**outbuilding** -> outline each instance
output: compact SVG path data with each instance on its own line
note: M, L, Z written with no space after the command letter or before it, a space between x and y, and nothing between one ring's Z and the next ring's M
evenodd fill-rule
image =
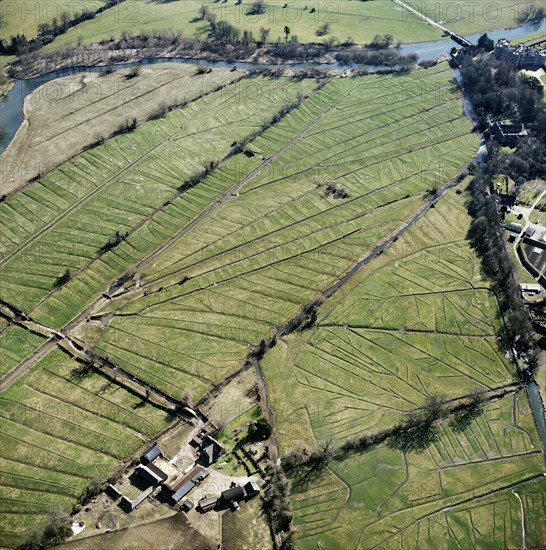
M152 462L162 455L162 453L158 445L154 445L151 447L141 456L140 461L143 464L147 464Z
M231 504L233 502L237 502L245 499L245 492L242 486L236 486L221 492L221 500L227 504Z

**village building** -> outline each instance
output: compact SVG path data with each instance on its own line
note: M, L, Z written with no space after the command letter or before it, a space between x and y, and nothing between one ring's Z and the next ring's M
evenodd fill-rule
M220 457L226 453L225 447L209 435L207 435L203 438L194 438L194 442L199 446L199 462L205 466L209 466L215 463Z
M509 124L498 122L494 122L489 127L490 134L501 145L509 147L514 147L522 137L527 136L527 131L523 124Z
M223 503L230 505L234 502L238 502L245 499L245 492L243 487L239 486L235 486L228 489L222 492L220 499Z
M497 59L505 60L518 69L537 70L542 68L546 62L546 54L540 52L537 48L522 44L512 45L507 39L500 39L495 47L494 54Z
M538 284L529 284L524 283L520 284L522 292L535 293L539 293L542 291L542 287Z
M258 494L260 493L260 489L258 485L255 481L250 481L245 484L243 488L245 493L245 498L247 499L252 498Z
M168 475L152 463L149 463L145 465L141 464L136 468L136 472L145 480L152 485L158 485L164 482L168 477Z
M204 498L199 501L199 507L202 512L206 512L215 508L218 502L218 497L214 496L215 497Z
M523 225L513 222L509 223L505 223L504 226L506 230L512 231L520 235L523 229Z

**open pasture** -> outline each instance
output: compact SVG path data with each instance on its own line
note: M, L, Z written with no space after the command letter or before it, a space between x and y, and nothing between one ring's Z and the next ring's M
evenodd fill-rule
M447 422L443 424L437 441L423 453L405 455L384 445L332 462L321 478L308 480L293 479L293 503L300 547L304 550L320 547L326 550L341 548L377 549L450 548L523 548L522 513L518 495L522 501L525 530L525 543L529 549L544 546L546 538L544 522L545 502L544 458L540 450L540 443L526 397L522 392L488 404L483 413L462 432L454 431Z
M66 13L72 18L81 13L83 10L94 11L102 6L106 0L57 0L54 2L38 2L34 0L3 0L0 4L0 29L2 37L7 38L19 34L24 34L29 40L36 36L40 24L47 23L51 23L55 17L59 22L62 14Z
M2 298L24 309L33 308L43 299L51 298L36 316L47 324L60 327L82 310L90 293L98 295L129 267L132 258L123 258L122 263L108 251L134 231L179 193L179 189L188 179L201 173L204 167L226 155L234 142L241 140L270 120L283 106L311 87L311 82L298 83L284 79L267 79L259 77L242 81L187 105L81 155L9 198L0 205L0 215L2 219L0 273L3 282L0 294ZM179 207L186 219L191 218L218 196L218 187L184 192ZM89 277L83 295L55 292L60 277L68 269L72 278L76 275Z
M138 77L130 78L128 69L115 71L109 75L92 72L76 74L51 81L33 92L25 101L25 120L8 148L2 155L2 169L0 173L0 194L10 193L36 176L50 171L76 155L84 148L94 144L116 132L123 123L135 117L139 124L175 105L190 101L202 94L239 77L243 72L231 72L226 69L216 69L209 74L196 76L196 66L176 63L167 63L140 67Z
M168 30L182 30L185 36L201 35L207 32L206 24L198 19L198 11L201 5L207 6L210 13L216 14L217 20L225 20L242 30L251 30L257 41L262 27L270 29L268 42L285 41L284 27L288 26L293 36L303 43L320 42L330 37L335 37L342 42L351 37L357 43L369 42L377 34L389 34L406 43L441 39L441 33L414 15L398 7L390 0L378 0L363 2L356 0L341 0L334 2L323 0L308 2L268 0L264 14L248 15L251 0L218 2L207 0L185 0L177 2L156 2L152 0L129 0L122 5L104 12L94 20L83 22L72 31L57 38L47 49L51 50L75 44L76 38L81 36L84 44L120 36L123 32L135 34L141 31ZM324 24L330 24L329 34L322 36L317 35L317 30Z
M291 410L292 414L278 420L277 429L282 447L300 439L313 443L331 438L342 443L347 437L386 428L399 422L405 412L421 405L430 394L442 394L453 399L468 394L473 388L492 389L508 384L513 378L513 368L498 347L498 337L501 326L496 299L480 275L479 261L465 239L469 218L464 207L464 197L452 190L379 258L361 270L359 274L320 309L317 327L305 333L295 333L282 341L266 356L264 366L274 408ZM292 421L299 410L303 414L301 424Z
M171 420L164 411L155 408L98 375L86 369L59 351L53 351L0 396L1 431L0 460L1 477L0 532L3 544L13 544L31 525L42 522L41 516L53 506L59 506L69 511L88 482L93 479L105 479L119 464L147 442L149 438L166 428Z
M344 270L381 240L396 230L421 204L429 188L454 176L476 147L448 72L443 66L423 74L426 84L416 82L415 76L365 77L333 81L248 146L255 156L242 161L237 156L226 163L224 172L234 185L243 182L237 194L221 204L204 219L183 232L148 263L137 265L143 290L121 297L104 311L118 311L96 346L124 366L161 388L179 395L185 390L197 396L240 364L251 346L269 334L269 329L296 314L301 304L331 284ZM327 186L345 191L345 198L333 198ZM435 93L423 93L423 86Z
M12 325L7 326L2 323L0 326L0 378L8 373L27 357L35 351L41 344L45 342L45 338L36 334L34 334L23 328ZM2 317L0 320L5 321Z

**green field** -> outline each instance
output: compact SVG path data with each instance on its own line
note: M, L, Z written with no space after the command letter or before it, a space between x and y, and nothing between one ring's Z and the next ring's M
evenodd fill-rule
M52 170L77 154L86 146L91 145L101 138L107 138L128 119L136 118L139 124L158 113L162 106L166 108L188 102L205 92L240 77L243 73L239 71L230 72L226 69L215 69L212 73L196 76L196 67L177 63L169 63L142 67L137 78L127 78L129 70L116 71L111 74L81 73L54 80L37 89L26 99L25 108L26 119L1 159L5 167L0 174L0 194L9 193L38 175Z
M84 44L119 36L123 32L137 33L142 30L182 30L186 36L205 33L203 22L195 21L199 7L203 4L208 5L218 20L226 20L243 30L252 30L257 39L261 27L270 28L269 40L274 43L279 38L284 39L284 27L289 26L292 35L296 35L300 42L321 42L325 37L316 35L318 28L325 23L330 23L330 31L326 37L334 37L342 41L351 38L358 43L370 42L375 35L388 33L405 43L410 43L441 39L441 32L405 9L389 0L376 0L364 2L357 0L340 0L336 2L320 0L310 3L300 2L268 1L265 14L251 16L247 14L251 1L247 0L238 5L235 0L219 3L209 1L191 0L164 3L147 0L134 0L106 11L94 20L85 22L56 40L45 49L53 50L74 43L81 36ZM501 0L492 6L458 0L447 2L426 0L418 2L407 2L414 8L453 31L464 35L518 25L517 18L522 9L530 3L525 0Z
M42 23L50 23L55 18L60 19L62 13L68 13L71 18L85 10L94 11L104 4L106 0L57 0L54 2L37 2L33 0L3 0L0 4L0 28L2 32L2 37L8 38L13 35L24 34L29 40L37 35L38 25Z
M260 27L270 28L270 41L275 42L278 37L284 39L284 27L289 26L292 35L296 35L301 42L321 42L325 37L316 36L317 29L324 23L330 23L331 31L326 37L334 36L343 41L351 36L357 43L368 42L377 34L389 33L406 43L440 39L441 33L412 14L404 13L395 7L392 0L375 0L367 2L356 0L342 0L335 2L320 0L306 4L302 2L292 2L268 1L266 13L254 16L247 15L251 1L245 0L238 6L235 0L217 3L211 1L191 0L165 3L148 0L136 0L106 11L95 20L83 23L68 33L58 38L45 49L52 50L74 43L79 35L86 44L118 36L124 31L135 34L141 30L182 30L187 37L203 33L203 22L195 21L199 7L203 4L208 5L218 20L226 20L243 30L252 30L258 39ZM314 6L315 12L310 12Z
M340 548L376 549L451 548L523 548L523 540L521 507L516 492L522 500L525 520L525 539L527 548L541 548L546 538L544 520L546 485L543 475L544 463L539 440L525 395L520 393L490 404L481 415L463 432L454 432L446 423L442 427L439 439L424 453L406 455L385 446L378 446L360 454L332 462L322 478L303 484L294 479L293 505L300 547L304 550L320 547L328 550Z
M7 326L2 324L0 330L0 376L3 376L14 368L44 342L46 339L38 335L34 334L23 328L11 325ZM5 321L1 317L0 321Z
M34 308L43 300L35 315L46 324L60 327L77 314L89 298L101 293L108 284L125 271L139 252L137 243L122 247L124 252L98 256L98 252L117 232L136 231L143 222L177 194L177 190L186 180L202 171L203 167L227 154L233 142L244 138L270 119L287 102L294 101L298 93L305 93L312 85L311 81L297 82L280 79L246 79L213 96L205 97L127 134L109 141L104 145L77 157L0 205L2 220L0 274L3 282L0 296L24 309ZM174 231L183 218L188 220L217 197L224 182L220 179L184 193L176 204L174 221L171 209L161 217L164 229L155 234L157 238ZM56 279L68 268L76 278L57 292L54 287ZM151 247L145 225L137 236L142 246ZM201 82L206 92L208 80Z
M420 406L430 394L455 399L471 392L473 388L493 389L511 382L514 370L498 348L499 315L496 300L480 274L479 263L464 237L470 221L464 209L464 196L451 191L383 255L359 273L352 282L322 306L316 328L282 339L266 357L263 364L275 416L277 437L283 451L304 444L314 447L331 439L336 446L353 437L380 432L399 423L407 411ZM454 431L447 421L442 424L437 441L424 452L407 455L383 445L333 462L322 477L304 483L294 475L293 500L299 541L303 549L321 548L475 548L520 547L522 534L518 500L511 492L513 488L524 498L527 543L540 547L546 536L542 519L544 512L544 457L525 393L519 393L488 404L483 414L462 432Z
M196 397L239 365L252 345L268 334L270 329L296 313L301 304L326 287L355 260L396 229L418 207L437 178L452 178L475 147L476 139L469 139L469 124L462 116L456 89L451 84L451 73L442 67L423 74L431 93L424 93L415 75L386 77L389 85L383 86L383 77L365 77L333 81L250 145L256 156L234 156L218 173L202 182L207 186L222 180L228 189L253 169L255 175L233 196L155 257L152 262L137 267L146 290L119 299L105 310L119 310L96 346L129 370L177 396L188 390ZM330 181L351 195L345 199L335 199L324 194ZM148 236L160 231L161 217L147 227ZM176 213L177 200L171 206Z
M332 437L340 442L351 436L392 426L401 419L403 413L418 406L431 394L441 394L454 398L467 394L475 387L493 389L511 381L514 369L499 350L496 337L500 329L498 306L487 282L482 279L478 260L465 240L469 219L463 206L464 196L451 192L445 198L377 260L362 270L350 285L322 307L317 328L309 332L292 335L278 344L265 360L265 371L271 387L272 402L278 407L292 412L276 424L281 443L285 449L298 439L313 443ZM309 411L297 406L306 403L313 404ZM301 415L301 422L293 422L294 415Z
M83 312L81 322L64 329L77 342L175 399L197 401L242 366L251 349L337 281L348 269L401 229L473 157L478 147L450 69L445 64L404 74L336 78L319 87L315 79L248 76L73 158L0 203L0 297L49 327L61 329ZM471 221L464 206L466 181L440 198L439 202L321 306L315 326L280 339L261 361L281 455L301 442L314 446L391 428L433 393L455 400L475 390L494 390L512 383L516 373L498 344L502 324L497 301L465 236ZM515 490L523 500L527 547L544 546L544 459L524 390L487 403L482 414L460 433L444 422L434 443L423 453L407 455L382 444L332 461L321 477L305 481L294 475L292 501L299 545L306 548L489 548L522 546L521 509ZM69 509L90 478L104 478L173 421L166 414L55 349L0 394L2 419L0 533L10 547L55 504ZM181 68L180 91L175 93L177 79L161 70L142 74L142 87L123 112L151 109L142 99L162 88L190 99L241 74L222 71L193 76L195 69ZM223 389L215 405L224 409L225 436L259 417L254 370L248 368ZM83 96L64 103L57 133L79 139L77 127L98 120L102 129L115 122L105 115L114 105L106 98L90 105ZM0 319L1 376L14 369L45 340ZM226 545L253 516L247 511L225 527ZM179 10L192 3L146 4L145 9ZM346 1L357 9L379 9L383 1L366 2ZM39 105L43 123L54 127L54 115ZM113 91L120 75L105 77L105 90ZM102 540L126 544L124 534ZM202 407L205 414L215 415L210 401Z
M10 545L19 540L20 534L39 522L51 506L59 506L69 511L83 489L91 479L104 479L124 460L146 443L148 439L169 425L170 420L165 413L149 405L98 375L84 369L80 365L59 351L54 351L41 360L32 370L1 394L0 414L2 418L0 457L1 478L0 519L0 535L3 545Z
M467 2L463 0L419 0L405 2L410 6L456 33L464 36L484 31L515 27L520 26L519 19L527 6L540 6L540 3L532 3L525 0L499 0L493 3L475 2Z

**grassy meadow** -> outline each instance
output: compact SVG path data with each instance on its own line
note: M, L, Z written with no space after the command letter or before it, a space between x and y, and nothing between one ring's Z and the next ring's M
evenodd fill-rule
M330 440L337 446L352 437L375 433L398 424L408 410L421 406L429 395L442 395L451 400L470 393L473 388L492 389L512 382L514 370L497 346L500 322L496 300L480 274L478 261L465 239L469 220L464 207L464 195L451 191L378 259L365 268L320 309L316 328L284 338L266 355L263 365L275 417L276 435L283 451L304 444L314 447ZM544 525L545 462L534 420L524 391L488 403L481 414L460 432L448 420L442 423L436 440L425 451L407 454L383 444L334 460L323 473L312 478L293 474L293 505L301 549L322 548L516 548L522 546L521 510L515 491L523 500L527 547L540 547L546 540Z
M60 19L62 12L67 13L72 17L80 13L84 10L93 11L101 7L106 0L55 0L55 2L37 2L34 0L3 0L0 4L0 27L3 37L8 37L19 34L23 34L29 39L36 36L39 24L46 23L50 23L55 18Z
M217 14L217 20L226 20L242 30L251 30L257 39L261 27L270 28L269 41L276 42L278 38L285 40L284 27L289 26L292 35L297 36L300 42L319 42L331 35L342 41L350 37L358 43L369 42L377 34L389 33L406 43L440 39L441 33L415 16L401 10L390 0L376 0L365 2L357 0L342 0L335 2L320 0L311 3L271 1L266 1L266 13L259 15L248 15L250 0L245 0L239 5L233 0L219 3L208 0L187 0L163 3L150 0L129 0L123 5L106 11L94 20L82 23L68 33L58 38L46 48L51 51L74 43L80 35L84 44L120 36L124 32L136 33L142 30L182 30L186 36L200 35L206 32L203 22L196 20L201 4L208 5L210 12ZM330 23L330 33L325 36L317 36L316 31L325 23Z
M131 265L133 246L124 249L130 256L101 253L117 232L121 235L134 231L178 193L178 188L212 162L220 159L230 151L233 143L243 139L273 117L283 106L311 87L313 82L298 83L284 79L265 79L260 77L242 81L227 89L201 99L104 144L75 158L58 169L9 198L0 205L2 257L0 261L1 297L25 309L31 308L45 324L61 327L76 315L91 296L98 295ZM179 214L188 220L216 199L223 180L215 185L205 185L184 194L177 206ZM60 289L54 286L66 268L70 270L72 281ZM181 220L166 217L167 230L173 232ZM206 88L208 80L202 80Z
M318 90L316 80L250 76L78 155L0 203L0 297L49 327L62 328L103 294L102 307L72 330L73 339L174 398L197 400L242 365L250 349L399 229L473 158L479 142L463 112L461 97L446 63L405 74L359 76L332 80ZM391 427L433 393L455 399L475 389L497 389L513 381L513 368L497 346L501 325L497 301L465 236L469 222L462 185L443 196L437 204L321 307L315 327L283 338L264 356L263 368L281 454L300 442L316 445ZM488 403L482 414L461 432L444 423L435 442L423 453L407 456L384 445L334 460L320 478L293 480L294 519L301 548L455 548L520 547L522 540L519 495L524 505L527 546L544 544L544 456L523 391ZM104 478L172 421L165 414L54 349L2 393L0 536L10 547L55 504L68 509L91 478ZM63 96L58 124L44 105L29 104L57 137L70 136L70 148L81 142L81 132L96 120L103 132L117 121L106 112L144 117L163 97L191 97L240 75L214 69L209 75L194 75L195 68L157 69L122 83L125 90L143 81L126 102L114 97L120 74L84 77L83 86L104 79L105 94L96 103L75 91ZM31 354L44 340L0 320L0 354L3 376ZM231 431L260 416L253 397L235 398L237 385L253 388L254 372L249 370L226 386L216 404L224 413L235 400L241 405L223 417ZM303 102L227 159L234 147L257 132L287 106L304 97ZM150 10L190 10L190 2L138 3ZM388 3L346 1L347 9L378 11ZM183 185L218 161L218 165L193 186ZM239 525L225 525L226 539L233 541ZM126 274L126 281L113 291L112 283Z
M202 183L207 187L221 176L229 180L228 188L244 180L238 192L182 233L149 262L135 266L140 275L140 289L119 298L103 310L116 312L96 346L133 373L178 396L188 392L197 399L213 384L240 365L251 346L270 333L270 328L295 315L302 304L333 282L349 266L397 228L417 209L437 180L447 181L472 154L478 140L469 137L469 125L462 115L461 105L449 71L442 67L423 73L424 83L416 75L343 79L327 85L247 147L254 156L240 155L229 160L220 170ZM160 233L161 216L150 223L146 235ZM329 195L328 184L346 192L344 200ZM184 199L183 195L169 206L174 211ZM254 177L242 180L250 171Z
M94 20L85 22L54 41L47 49L51 50L75 44L79 36L85 44L120 36L123 32L134 33L143 30L182 30L186 36L199 35L206 33L206 28L196 15L202 3L221 20L225 20L244 30L251 30L257 38L262 27L270 29L269 40L274 42L285 37L284 30L286 25L301 43L320 42L325 38L334 37L341 41L352 39L358 43L370 42L376 34L392 34L395 39L407 43L421 42L442 39L441 32L391 0L373 0L365 2L351 0L302 2L266 1L266 13L257 15L248 15L251 0L244 0L240 5L234 0L219 3L211 1L191 0L164 3L151 0L132 0L104 12ZM529 1L525 0L501 0L493 5L466 2L462 0L442 1L425 0L418 2L407 2L414 8L459 34L470 34L518 25L517 18ZM321 36L317 34L318 28L327 23L330 27L327 35Z
M145 444L151 437L167 427L171 420L166 414L83 367L60 351L53 351L0 395L1 434L0 457L0 536L3 546L15 545L26 530L43 521L44 516L51 507L57 506L69 511L88 482L93 479L105 479L120 463Z
M81 73L50 81L35 91L26 99L25 108L26 118L7 150L3 154L2 158L5 168L0 173L0 194L10 193L31 179L52 170L78 154L84 148L106 138L119 129L120 125L135 117L139 124L169 107L190 101L202 94L241 76L242 72L216 69L212 73L196 76L196 66L176 63L167 63L141 67L138 77L130 78L128 69L115 71L111 74Z
M520 392L491 403L463 432L454 431L448 423L443 424L437 441L422 453L407 455L383 445L332 462L321 477L309 480L293 479L293 505L299 545L304 550L320 547L329 550L340 548L376 549L453 548L524 548L520 497L524 511L525 543L528 548L541 548L546 540L544 521L546 483L544 477L544 458L526 396Z

